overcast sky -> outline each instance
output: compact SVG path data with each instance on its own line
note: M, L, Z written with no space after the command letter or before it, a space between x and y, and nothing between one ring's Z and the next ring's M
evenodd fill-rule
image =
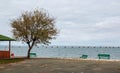
M38 7L38 9L42 8L46 9L50 14L50 15L55 17L56 19L56 26L60 31L55 40L53 40L51 44L54 45L83 45L90 46L88 45L95 46L119 46L120 44L120 0L1 0L0 3L0 34L4 34L4 35L12 37L12 34L10 24L11 20L20 16L22 12L27 11L31 11Z

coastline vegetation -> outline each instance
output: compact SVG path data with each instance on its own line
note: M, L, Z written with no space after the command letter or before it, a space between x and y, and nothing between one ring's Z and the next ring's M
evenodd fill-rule
M0 64L6 64L19 62L26 60L23 58L14 58L12 59L0 59Z

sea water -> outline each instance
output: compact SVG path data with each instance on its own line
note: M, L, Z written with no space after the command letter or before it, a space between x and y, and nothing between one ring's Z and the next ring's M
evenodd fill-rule
M80 58L83 54L88 55L88 58L91 59L98 59L98 54L110 54L110 59L120 59L120 47L93 47L77 46L35 46L37 47L33 47L33 50L32 48L31 52L36 53L38 58L42 57L43 58ZM11 53L14 53L14 56L19 57L23 56L22 57L28 56L27 55L28 47L26 46L12 46L11 49ZM0 50L8 50L8 46L0 46Z

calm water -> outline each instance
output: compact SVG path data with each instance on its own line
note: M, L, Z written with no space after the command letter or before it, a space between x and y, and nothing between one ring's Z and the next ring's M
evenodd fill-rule
M87 47L71 46L38 46L40 47L36 46L38 47L34 47L31 52L33 52L37 53L37 57L41 57L52 58L78 58L83 54L89 55L88 56L88 58L91 59L98 59L98 56L96 55L101 54L110 54L112 60L113 59L120 59L120 48L118 47L111 47L113 48L109 47L110 48L102 47ZM11 52L15 54L15 56L26 56L27 54L27 50L28 50L26 46L12 46L11 51ZM0 46L0 50L8 50L8 47L6 46Z

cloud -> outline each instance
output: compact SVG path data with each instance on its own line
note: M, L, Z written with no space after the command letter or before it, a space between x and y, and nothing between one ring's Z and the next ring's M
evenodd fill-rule
M103 21L100 22L95 25L97 28L106 29L116 29L120 28L120 16L114 16L116 17L111 17L107 18Z
M43 8L47 10L50 14L50 15L55 17L56 19L56 25L60 32L58 35L56 40L54 40L53 44L61 42L62 44L66 43L75 44L84 44L91 43L93 44L99 41L103 43L103 46L105 43L108 44L104 41L101 40L107 40L105 41L112 40L119 40L120 38L120 16L120 0L49 0L9 0L3 0L1 1L0 2L0 19L1 25L0 34L3 34L11 36L12 35L11 31L10 22L11 19L16 18L21 15L22 12L27 11L25 10L31 11L36 8ZM7 28L2 28L5 27ZM85 43L80 43L83 42ZM71 41L73 42L70 42ZM65 43L62 43L63 42Z
M119 23L120 25L120 16L117 16L113 17L109 17L104 19L104 20L91 25L87 24L83 24L77 23L71 21L67 22L68 21L64 22L60 22L64 24L65 25L60 27L61 31L59 37L58 35L58 40L63 40L64 38L64 41L90 41L95 40L93 41L98 40L108 40L106 41L110 40L114 40L118 39L119 41L120 36L119 32L120 33L119 29L120 27Z

